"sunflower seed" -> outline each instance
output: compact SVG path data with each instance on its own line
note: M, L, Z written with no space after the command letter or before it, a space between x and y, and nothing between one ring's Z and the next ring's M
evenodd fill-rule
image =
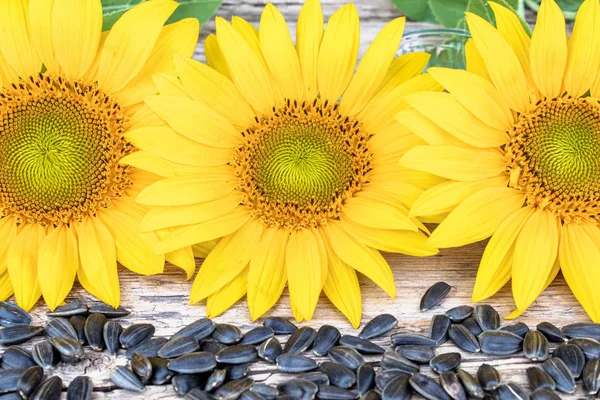
M216 389L225 383L227 371L224 369L215 369L210 375L207 380L205 384L204 391L210 392Z
M215 324L211 319L207 318L203 318L198 320L197 320L184 327L171 336L171 340L178 338L182 336L192 336L199 341L209 337L213 333L215 329Z
M318 331L314 339L313 344L313 353L318 356L325 356L333 347L337 345L341 335L338 329L330 325L323 325ZM366 325L364 330L366 329Z
M499 328L499 330L506 331L513 333L521 337L525 338L526 334L531 330L529 328L525 323L521 322L517 322L512 324L504 326Z
M145 323L138 324L134 324L126 328L125 328L123 332L119 338L119 340L123 348L127 349L135 347L149 340L153 336L155 332L155 328L153 325Z
M404 376L408 378L413 374L404 370L396 369L379 369L375 375L375 379L374 379L377 390L381 392L390 381L395 378L399 376Z
M86 342L85 329L85 326L86 318L80 315L76 315L69 318L69 322L74 329L77 335L79 341L83 346Z
M496 390L501 383L501 376L497 369L490 365L484 363L478 368L477 375L477 379L485 391L492 391Z
M486 354L499 355L507 355L516 353L522 350L523 344L523 338L510 332L497 330L486 330L479 337L481 351Z
M373 390L371 390L360 397L360 400L381 400L379 393Z
M247 345L234 345L220 351L216 356L216 361L220 363L227 364L242 364L252 362L257 359L257 351L254 345Z
M4 301L0 302L0 326L4 327L8 327L18 325L30 325L32 320L31 316L27 312L17 305L15 304Z
M544 335L537 331L529 331L525 336L523 344L523 352L527 358L533 361L545 361L549 356L549 345L548 341Z
M107 305L103 303L97 303L89 307L89 314L96 313L103 314L107 318L119 318L124 317L130 315L130 311L126 310L121 307L115 308L111 306Z
M0 394L0 400L21 400L23 399L22 396L15 392L11 392L13 393Z
M460 353L452 352L448 353L441 354L433 358L429 363L430 367L437 373L440 374L447 371L456 370L460 365L462 358Z
M169 361L168 366L169 369L176 372L186 374L196 374L211 371L216 367L216 362L215 357L213 354L205 352L196 352L184 355Z
M115 356L121 347L119 339L123 331L123 328L119 322L113 320L109 320L104 324L103 329L103 337L104 343L109 353Z
M316 331L312 328L307 326L297 329L290 337L285 345L283 351L284 353L299 354L309 348L312 344L316 335Z
M41 383L33 393L30 398L30 400L59 400L61 395L62 389L62 382L61 378L57 376L54 376Z
M184 400L215 400L214 396L204 391L203 392L200 388L196 388L194 389L193 389L184 396Z
M552 377L546 372L544 370L537 367L530 367L526 369L526 373L531 389L535 390L540 389L546 389L555 390L556 386L554 381Z
M466 305L462 305L450 309L445 312L445 315L449 317L452 322L461 322L468 318L473 314L474 308L471 306Z
M451 319L446 315L442 314L438 314L432 318L429 333L429 337L434 340L437 346L438 346L444 343L448 340L448 331L451 325Z
M252 344L257 345L274 336L274 332L271 328L263 326L258 326L247 332L243 337L240 344Z
M37 364L43 368L50 368L55 366L59 362L60 358L51 342L46 340L36 343L32 347L32 358Z
M410 385L416 392L422 396L427 399L434 400L450 400L450 398L443 389L436 381L429 377L422 374L417 373L412 376L409 380Z
M163 347L166 342L168 342L168 339L163 337L157 337L149 340L135 347L131 348L126 351L125 355L127 359L131 359L131 356L136 352L141 354L147 357L157 357L159 349Z
M203 379L200 375L186 374L180 374L182 375L177 375L172 378L172 385L175 392L177 394L180 396L184 396L185 395L192 390L196 388L200 388L203 384Z
M333 386L325 385L320 385L316 397L320 399L327 400L349 400L356 399L357 397L356 393L352 391L346 389Z
M2 360L1 365L3 369L26 369L36 365L32 357L30 352L26 350L16 346L9 346L5 351L2 356Z
M340 338L339 343L340 345L350 347L356 349L359 353L366 354L383 354L386 350L375 344L369 340L349 335L345 335Z
M91 378L84 376L79 376L72 380L68 387L66 396L67 400L92 400L93 384Z
M298 329L296 325L284 318L278 317L269 317L264 320L263 325L272 329L276 335L284 335L293 333Z
M131 370L123 366L116 366L111 372L109 376L110 380L118 387L123 389L132 391L137 392L142 392L145 386L136 374Z
M162 358L175 358L180 356L186 354L193 352L199 349L199 344L197 340L192 336L181 336L174 339L169 340L165 345L158 350L158 356Z
M399 369L405 371L409 373L417 373L419 370L419 366L411 361L402 356L394 351L386 351L380 363L381 368L386 369Z
M373 367L369 364L363 364L357 369L356 374L356 384L359 395L363 395L375 387L375 371Z
M535 328L544 335L550 342L559 343L565 342L567 339L563 333L559 328L552 324L548 322L540 322Z
M368 322L363 328L359 334L358 337L365 339L370 339L381 336L393 329L398 325L397 319L393 316L389 314L380 314Z
M480 352L481 350L479 342L475 336L463 325L452 325L449 330L449 336L456 346L465 351L474 353L475 352Z
M583 370L582 375L583 387L587 394L591 396L596 395L600 389L600 360L589 360L586 364Z
M420 306L420 311L425 311L431 309L447 296L451 290L451 286L444 282L437 282L428 289L427 290L421 299Z
M278 356L282 354L282 347L278 339L274 337L268 339L264 342L258 347L258 356L262 359L268 362L273 363L275 362Z
M410 345L417 345L429 347L433 348L437 346L436 341L428 337L422 335L409 333L398 333L392 335L391 338L393 346Z
M228 345L238 343L241 339L243 335L240 329L233 325L227 324L215 324L215 329L212 334L212 338L223 344Z
M395 351L401 355L409 360L414 362L418 364L427 364L431 359L435 357L435 352L431 348L423 346L411 345L407 345L405 346L399 346L395 348Z
M597 340L585 338L576 338L569 341L569 343L577 346L583 351L584 355L587 360L593 360L600 359L600 344Z
M18 379L17 384L17 392L25 399L29 397L42 382L44 373L42 368L36 365L28 368L22 373Z
M75 330L68 320L64 318L51 318L47 324L45 330L45 334L50 338L58 337L67 338L78 340L77 332Z
M504 384L498 387L496 394L499 400L529 400L530 398L526 390L519 385L514 383L507 383L509 384Z
M542 363L542 367L554 380L556 385L556 389L562 392L569 393L573 393L575 389L575 383L573 375L569 367L565 364L563 360L559 358L554 357L547 360Z
M251 388L254 382L251 378L245 378L241 379L237 379L226 383L215 391L215 398L222 400L233 400L238 398L242 393Z
M239 398L241 400L265 400L265 398L259 394L249 391L251 390L247 390L241 394Z
M457 375L465 390L468 396L474 398L478 399L482 399L485 397L484 390L478 382L475 377L473 377L470 373L458 368Z
M283 353L276 358L276 363L280 370L280 371L285 372L291 373L298 372L304 372L313 370L317 368L317 363L312 359L304 356L293 354Z
M84 355L84 351L82 346L78 340L73 339L69 338L56 337L51 339L51 343L60 354L63 360L76 359L81 359Z
M305 400L313 399L318 391L318 386L312 382L304 380L296 379L292 379L285 382L279 383L277 387L280 395L287 395L293 397L294 399Z
M248 364L232 364L234 365L229 365L225 366L227 379L231 380L243 378L247 376L249 372L249 369Z
M412 391L409 382L409 378L405 376L397 376L389 381L383 389L381 395L382 400L402 400L409 399Z
M492 306L488 305L476 305L474 312L474 317L476 321L479 325L483 331L492 330L497 330L500 326L501 321L498 313Z
M46 314L47 316L54 317L69 317L75 315L85 315L88 311L88 306L84 303L79 300L76 300L62 306L58 307L52 312Z
M91 313L87 318L84 327L84 332L88 343L93 350L98 351L102 351L104 348L104 343L103 332L104 326L107 321L106 315L99 313Z
M145 356L135 352L132 356L130 364L133 371L140 379L144 384L148 383L152 375L152 364L149 359Z
M162 359L157 357L148 357L152 365L152 375L150 379L150 384L155 385L162 385L168 383L175 374L175 373L168 368L168 364L169 360Z
M531 393L530 398L532 400L561 400L559 396L554 392L548 389L538 389Z
M208 339L204 339L199 342L199 351L202 351L211 353L216 355L218 352L227 347L228 346L221 343L220 343L213 339L207 338ZM178 337L174 339L178 339L181 337ZM173 340L173 336L172 338L169 340Z
M328 358L332 361L337 362L341 364L354 371L356 371L360 365L364 364L365 360L359 352L354 349L349 347L343 346L337 346L328 352Z
M257 383L252 386L249 390L252 392L258 393L259 394L268 400L273 400L277 397L278 393L277 389L273 386L262 383Z
M600 341L600 324L590 323L574 323L565 326L561 329L564 335L570 338L589 338L594 339Z
M324 362L320 364L319 369L322 372L328 377L330 384L338 387L347 389L351 387L355 384L356 380L356 376L354 372L349 369L341 364L332 362Z
M457 400L467 400L467 396L465 391L458 377L454 372L450 371L446 371L440 375L439 379L441 385L444 390L452 399Z
M12 392L17 390L17 386L18 380L21 375L26 369L10 369L8 370L0 370L0 393Z
M561 359L567 366L572 373L573 377L578 378L582 371L585 364L585 356L582 350L578 346L571 344L561 344L554 349L553 353L553 357Z
M331 383L328 376L322 372L318 371L314 371L310 372L302 373L295 376L298 377L296 378L310 381L314 383L318 386L323 385L328 385Z
M44 328L36 326L20 325L11 326L0 328L0 345L4 346L24 343L30 339L40 334L44 331Z
M470 317L463 321L461 325L468 329L472 334L476 337L482 333L483 331L477 322L474 317Z

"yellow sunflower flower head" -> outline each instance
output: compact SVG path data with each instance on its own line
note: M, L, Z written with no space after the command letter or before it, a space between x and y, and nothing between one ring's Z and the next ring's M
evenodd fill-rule
M400 164L447 178L448 181L427 190L415 203L411 211L412 217L434 213L450 213L431 235L428 245L445 248L463 245L491 237L482 258L473 293L473 301L480 301L493 295L511 279L513 294L517 309L513 316L521 314L551 282L561 269L574 294L594 321L600 322L600 125L600 8L597 0L586 0L579 10L571 37L566 36L564 16L554 0L543 0L531 39L524 31L516 15L498 4L490 2L496 17L497 29L472 13L466 16L473 40L467 45L468 72L434 68L428 71L449 93L424 93L408 96L406 101L414 108L397 116L429 145L416 147L403 156Z
M298 18L295 46L282 14L270 3L264 9L258 30L241 18L233 17L232 24L219 17L216 22L217 33L206 38L205 49L209 65L176 56L177 78L160 75L161 95L146 98L147 105L169 124L158 131L142 128L127 135L143 154L160 155L156 163L148 159L135 165L150 170L160 161L185 165L178 176L157 182L141 192L136 201L152 208L142 222L141 231L174 228L173 234L160 242L159 251L169 251L208 240L221 239L204 262L191 289L191 304L207 298L207 315L217 316L246 294L251 315L254 320L272 308L288 284L293 312L297 319L311 319L322 290L356 327L361 320L362 308L357 271L369 278L393 298L396 292L394 277L380 250L422 256L434 255L437 250L425 244L425 228L417 218L408 218L408 208L427 187L443 180L432 175L401 167L397 162L410 147L426 143L397 122L394 115L408 107L403 98L413 92L442 89L429 75L421 75L429 56L419 53L396 57L406 19L399 18L385 25L355 69L359 52L359 17L354 4L345 5L332 15L325 30L320 1L307 0Z
M133 152L135 147L124 136L132 129L163 124L142 103L142 97L158 93L151 76L158 71L174 71L172 56L174 52L189 56L193 53L199 29L197 21L190 19L163 26L178 4L170 0L157 0L143 3L124 14L110 32L102 32L102 9L100 0L68 0L57 2L46 0L2 0L0 5L0 214L0 296L3 300L14 292L18 304L29 310L42 295L51 310L59 305L71 290L76 274L85 289L103 301L115 307L119 305L120 293L117 271L117 261L133 271L142 274L154 274L163 271L165 256L155 254L153 249L163 232L139 235L139 224L146 210L133 201L136 195L159 176L118 163ZM171 261L193 272L194 266L191 247L166 255Z

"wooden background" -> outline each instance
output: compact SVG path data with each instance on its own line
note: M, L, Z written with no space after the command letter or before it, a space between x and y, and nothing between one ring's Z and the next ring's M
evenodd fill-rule
M439 255L428 258L416 258L399 255L385 255L395 274L398 295L394 301L366 279L361 280L364 302L363 324L371 318L381 313L392 313L400 321L397 331L427 333L431 316L457 305L470 304L470 292L474 282L479 259L484 248L483 242L466 247L442 251ZM149 277L136 276L124 269L120 270L122 297L122 305L133 313L122 321L124 325L136 322L150 322L156 325L159 337L171 335L183 326L205 315L204 304L188 306L190 284L179 269L168 266L164 275ZM589 320L571 293L563 278L559 277L519 320L533 326L542 321L549 321L560 326L569 323ZM127 361L122 355L115 358L107 354L88 351L84 360L76 365L61 365L50 373L63 377L65 385L77 375L86 374L93 378L95 387L94 399L119 399L142 398L142 395L119 390L108 380L109 371L116 365L124 365ZM361 19L361 54L386 22L400 15L388 0L355 0ZM463 368L473 373L482 362L490 363L500 370L506 383L512 381L526 385L524 369L530 365L524 357L497 357L490 359L482 355L464 354ZM234 14L244 17L257 26L265 2L250 0L226 0L217 14L228 19ZM323 295L311 325L317 327L325 323L337 325L345 334L356 333L345 319ZM426 289L440 279L455 287L447 299L439 306L427 312L419 312L419 301ZM253 327L246 305L244 300L218 318L216 322L230 322L238 325L245 331ZM295 22L303 0L275 0L274 4L283 12L290 24L291 31L295 33ZM265 364L255 364L250 375L257 381L276 382L286 377L276 373L274 366ZM509 285L488 301L504 316L514 310ZM143 395L146 399L166 399L175 397L172 386L148 386ZM286 292L276 307L267 315L290 316L289 299ZM322 0L325 16L329 16L345 1L341 0ZM204 26L196 57L204 61L202 43L207 34L215 30L212 22ZM33 310L35 322L45 323L46 307L40 305ZM76 285L71 297L95 301ZM447 344L438 349L438 353L457 350ZM407 23L407 29L419 28L423 24ZM390 338L386 337L378 343L388 346ZM575 396L564 398L582 398L582 393L578 391ZM530 13L527 20L534 19ZM430 374L429 368L423 368Z

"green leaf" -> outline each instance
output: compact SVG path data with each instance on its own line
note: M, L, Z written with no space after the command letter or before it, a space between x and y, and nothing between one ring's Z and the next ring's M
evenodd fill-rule
M446 27L457 27L459 23L464 17L464 13L466 10L470 0L428 0L429 6L438 23Z
M491 8L486 0L470 0L465 11L466 12L470 12L480 16L495 25L495 20L493 12ZM464 16L456 25L458 28L467 29L466 22Z
M404 14L410 19L416 21L421 21L435 23L437 22L431 11L427 2L421 0L417 1L413 0L392 0L392 3Z

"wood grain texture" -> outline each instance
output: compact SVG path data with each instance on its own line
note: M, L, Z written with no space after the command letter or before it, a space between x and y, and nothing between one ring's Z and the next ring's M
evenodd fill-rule
M386 257L393 270L398 290L397 299L391 299L366 279L361 279L364 304L363 324L380 313L391 313L399 319L398 332L412 332L427 333L431 316L457 305L470 304L470 295L484 244L480 243L458 249L444 250L437 257L417 258L388 253ZM168 265L163 276L139 277L122 268L120 269L122 305L132 311L132 315L121 320L125 326L138 322L150 322L156 325L156 336L169 336L185 325L206 315L204 304L189 306L188 301L191 284L180 270ZM77 375L88 375L94 380L94 399L170 399L176 397L171 386L147 387L142 395L117 389L108 378L111 369L117 365L124 365L128 362L122 354L116 357L103 353L95 353L88 349L85 359L77 364L59 366L49 373L63 378L65 386ZM533 327L540 321L549 321L558 325L589 320L560 276L519 320ZM386 22L400 15L388 0L355 0L361 19L361 54ZM501 372L506 383L510 381L526 385L525 368L531 364L523 357L490 357L463 353L464 359L462 366L472 374L483 361L496 366ZM226 0L217 14L228 19L235 14L243 17L257 25L265 1L249 0ZM326 323L336 325L345 333L356 334L345 318L323 297L310 325L316 327ZM428 287L442 279L454 287L450 295L442 304L427 312L419 312L420 298ZM253 325L243 300L215 321L235 323L247 332ZM251 375L256 381L274 383L287 379L285 375L278 374L274 366L261 363L252 366ZM304 0L273 0L289 22L291 33L295 32L295 20ZM514 308L509 286L488 301L505 317ZM287 291L277 305L268 315L291 316ZM214 22L204 25L196 55L197 59L204 60L202 44L203 38L214 30ZM345 1L341 0L322 0L325 16L329 16ZM34 323L45 324L47 308L39 304L34 310ZM95 301L76 284L71 297ZM457 350L453 346L446 344L436 350L440 353ZM428 24L408 23L407 30L422 27ZM389 336L377 341L382 345L389 346ZM579 392L563 398L581 398L583 393ZM427 374L434 375L428 368L424 368Z

